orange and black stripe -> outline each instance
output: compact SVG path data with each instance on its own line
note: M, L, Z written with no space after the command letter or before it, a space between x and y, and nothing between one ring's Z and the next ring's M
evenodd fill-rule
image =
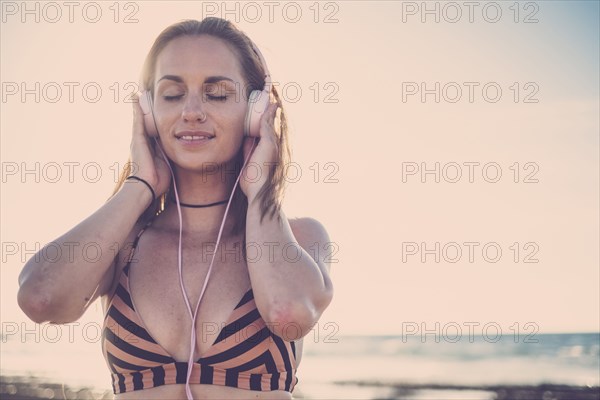
M285 341L270 331L259 313L254 300L252 289L249 289L236 306L214 343L207 352L193 364L190 382L194 384L207 384L227 386L257 391L285 390L291 392L298 381L296 375L296 354L295 343ZM148 333L136 311L130 296L129 283L129 270L140 236L149 224L136 237L128 261L121 274L118 286L109 304L108 310L105 316L102 337L102 350L111 373L114 394L172 384L185 384L188 366L186 362L177 362Z

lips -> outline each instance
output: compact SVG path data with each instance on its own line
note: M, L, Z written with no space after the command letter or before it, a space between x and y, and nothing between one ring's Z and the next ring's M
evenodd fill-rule
M204 136L203 136L182 136L177 139L188 140L206 140L211 138Z
M179 140L189 142L204 141L212 139L216 136L215 135L207 132L201 131L182 131L175 134L175 137Z

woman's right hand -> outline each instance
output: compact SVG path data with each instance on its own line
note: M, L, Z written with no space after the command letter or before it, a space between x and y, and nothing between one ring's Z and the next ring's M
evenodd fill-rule
M132 102L133 108L133 116L132 139L130 148L132 167L131 175L135 175L147 181L153 188L157 197L166 192L170 184L171 176L168 165L166 163L160 150L156 148L158 145L155 140L147 134L144 124L144 115L138 101L139 93Z

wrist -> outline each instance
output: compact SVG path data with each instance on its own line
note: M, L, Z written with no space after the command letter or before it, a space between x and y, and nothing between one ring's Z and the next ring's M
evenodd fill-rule
M153 189L148 182L139 178L134 178L128 177L124 182L123 187L132 188L130 189L134 190L139 200L139 204L144 207L144 211L154 202L155 198L155 193Z
M258 195L254 194L255 195L247 196L248 204L248 209L255 209L259 210L260 208L261 199L260 198Z
M247 221L252 221L251 225L258 221L262 224L264 219L268 221L274 220L281 220L282 216L284 218L283 208L281 203L277 202L268 202L270 203L263 212L263 199L260 195L251 199L248 199L247 216Z

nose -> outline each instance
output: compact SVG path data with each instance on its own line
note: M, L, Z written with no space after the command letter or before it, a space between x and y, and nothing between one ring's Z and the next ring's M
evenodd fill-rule
M182 111L182 117L185 122L204 122L207 117L203 109L204 105L202 103L202 96L188 95Z

